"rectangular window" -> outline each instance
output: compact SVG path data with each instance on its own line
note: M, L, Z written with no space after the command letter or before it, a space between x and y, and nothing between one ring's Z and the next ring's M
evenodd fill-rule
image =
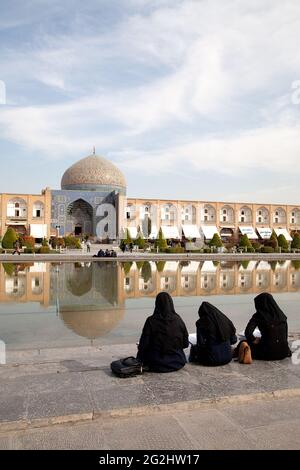
M294 217L292 217L291 222L293 225L295 222L295 221Z
M36 210L36 217L41 217L41 211L40 210Z
M206 216L204 216L204 221L208 221L208 217Z
M278 217L275 217L275 223L278 223Z
M223 222L226 222L226 216L223 216Z
M245 219L242 215L241 220L242 223L243 221L244 223Z
M20 215L20 211L19 210L15 210L15 217L19 217Z
M260 223L262 222L262 218L260 216L258 219L259 224Z

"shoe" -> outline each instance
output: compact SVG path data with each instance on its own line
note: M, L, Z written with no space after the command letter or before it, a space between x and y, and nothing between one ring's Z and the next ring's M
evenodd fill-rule
M246 341L243 341L240 345L239 349L239 353L238 358L239 363L244 364L251 364L252 362L252 358L251 351L250 347Z

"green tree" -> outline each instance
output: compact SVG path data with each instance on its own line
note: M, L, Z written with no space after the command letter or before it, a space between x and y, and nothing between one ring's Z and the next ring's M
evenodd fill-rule
M292 249L300 249L300 235L299 233L295 233L295 234L292 241L291 246Z
M283 251L288 251L289 247L289 245L284 235L282 234L281 233L278 237L278 245L282 250Z
M160 227L157 238L155 242L155 247L158 247L159 249L159 251L165 251L167 247L167 244L166 239L165 239L161 228Z
M266 244L266 246L270 246L271 247L275 250L279 249L278 248L278 241L277 236L274 230L273 230L272 234L270 238Z
M253 249L251 242L248 237L247 234L243 234L245 235L242 235L240 240L239 245L242 248Z
M135 241L135 243L140 249L144 249L145 247L145 240L142 233L140 232L139 232L137 237Z
M219 248L223 246L223 243L218 233L215 233L209 243L210 248L211 247L215 247Z
M17 241L18 237L18 236L13 228L9 227L6 232L2 240L2 247L5 249L10 249L14 248L14 243Z
M139 261L137 263L136 261L136 265L139 272L140 271L144 263L144 261Z
M129 274L131 267L133 263L131 262L123 262L122 265L124 270L124 274L127 275Z
M129 229L126 229L125 236L121 241L120 244L120 248L123 252L124 250L126 245L130 246L131 242L132 244L132 239L130 235Z

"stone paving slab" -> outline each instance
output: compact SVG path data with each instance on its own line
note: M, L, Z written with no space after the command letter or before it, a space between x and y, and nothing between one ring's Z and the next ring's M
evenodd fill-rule
M59 425L54 425L42 428L8 432L4 434L0 432L0 449L86 449L109 450L161 450L168 449L173 450L256 449L300 449L300 397L291 399L253 401L249 403L225 405L210 405L206 408L180 412L174 407L169 412L156 415L137 416L121 418L99 419L84 423L78 423Z
M36 351L16 352L12 353L14 359L19 361L0 367L0 429L11 429L27 426L44 425L50 422L71 421L94 418L98 416L121 416L139 414L149 414L175 406L179 409L191 410L208 403L225 403L284 396L300 396L300 366L293 365L290 358L285 360L272 362L254 361L252 365L242 365L235 361L220 367L205 367L194 364L188 364L180 371L168 374L145 373L135 378L119 379L111 373L109 365L112 360L130 355L135 351L135 345L114 345L101 348L71 348L43 351L37 355Z

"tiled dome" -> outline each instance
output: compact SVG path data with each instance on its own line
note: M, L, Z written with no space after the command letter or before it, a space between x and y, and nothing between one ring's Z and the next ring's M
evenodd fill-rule
M124 176L120 170L114 165L102 157L101 157L94 154L82 159L70 167L63 175L61 183L61 188L65 190L91 190L97 191L107 187L113 189L126 189L126 181Z

